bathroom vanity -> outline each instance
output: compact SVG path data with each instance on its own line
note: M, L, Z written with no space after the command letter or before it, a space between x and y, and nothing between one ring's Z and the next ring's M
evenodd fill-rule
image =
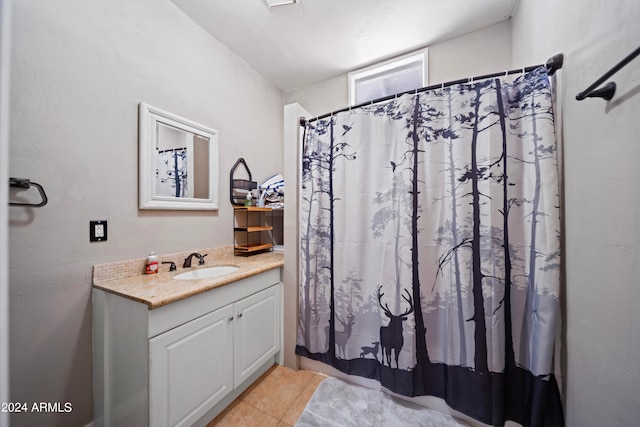
M94 420L95 426L178 426L205 425L271 366L280 362L282 342L282 287L281 280L282 254L267 253L246 259L242 257L218 258L217 263L239 267L237 271L216 277L188 280L175 280L175 276L186 270L156 274L151 277L143 275L94 283L93 298Z

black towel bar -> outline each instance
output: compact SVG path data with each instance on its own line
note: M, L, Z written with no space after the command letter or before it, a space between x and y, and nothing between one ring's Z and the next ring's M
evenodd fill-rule
M599 97L608 100L612 99L616 90L616 86L615 82L611 82L600 88L596 89L603 83L634 59L640 54L640 46L603 75L592 84L576 96L576 100L580 101L588 97Z

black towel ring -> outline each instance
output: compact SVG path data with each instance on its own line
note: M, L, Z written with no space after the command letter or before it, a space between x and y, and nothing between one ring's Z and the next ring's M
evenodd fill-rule
M28 189L32 186L36 187L38 190L42 199L40 203L30 203L10 202L9 205L12 206L37 207L43 207L48 203L48 199L44 190L42 186L38 183L32 182L28 179L20 178L13 178L9 177L9 183L10 187Z

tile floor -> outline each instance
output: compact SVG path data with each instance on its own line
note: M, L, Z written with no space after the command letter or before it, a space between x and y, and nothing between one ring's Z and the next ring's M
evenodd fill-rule
M207 425L207 427L257 427L288 427L294 425L320 382L327 377L309 371L301 370L296 371L279 365L274 365L242 394L228 407Z

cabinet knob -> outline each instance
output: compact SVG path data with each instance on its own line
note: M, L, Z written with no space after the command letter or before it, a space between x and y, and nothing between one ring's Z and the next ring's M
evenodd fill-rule
M240 318L244 315L243 314L242 312L240 313L239 313L237 317Z
M233 321L234 320L233 316L231 317L230 318L229 316L228 321Z

